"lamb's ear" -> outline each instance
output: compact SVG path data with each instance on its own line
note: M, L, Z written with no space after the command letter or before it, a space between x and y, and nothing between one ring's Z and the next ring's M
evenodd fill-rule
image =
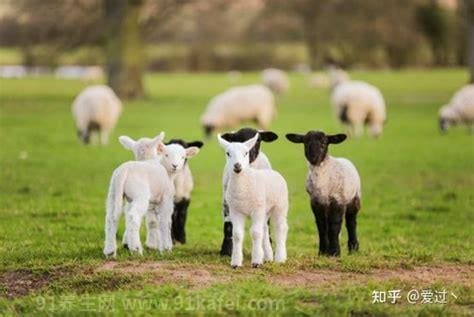
M199 147L194 146L186 148L186 157L189 158L194 156L199 153L200 150Z
M156 148L157 148L157 154L160 155L164 155L166 150L166 146L162 141L158 141Z
M221 135L222 140L223 139L229 142L233 142L234 140L234 132L228 132Z
M278 135L275 133L271 131L258 131L259 135L260 134L262 141L267 142L272 142L278 139Z
M219 133L217 136L217 138L219 143L221 147L225 149L226 148L227 148L230 143L231 142L226 141Z
M254 137L253 137L247 141L243 143L250 151L255 145L258 140L259 136L259 133L256 133Z
M165 135L164 131L160 132L156 137L153 138L153 142L155 142L160 141L160 142L164 140Z
M120 143L121 143L123 147L129 150L133 150L134 147L136 143L133 139L127 136L120 136L118 139Z
M204 144L203 142L199 141L193 141L195 142L191 142L187 143L187 148L192 147L196 147L201 148Z
M336 135L331 135L327 136L328 138L328 142L331 144L337 144L343 142L347 137L347 135L345 134L334 134Z
M286 137L290 142L297 143L304 143L304 135L297 134L291 133L287 134L286 133Z

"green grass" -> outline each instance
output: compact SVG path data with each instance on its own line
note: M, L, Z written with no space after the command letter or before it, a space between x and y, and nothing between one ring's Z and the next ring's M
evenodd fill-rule
M250 237L246 234L244 269L235 271L229 268L229 259L218 256L221 239L221 175L225 157L214 139L207 141L200 154L191 160L195 183L187 226L188 244L177 246L170 255L147 251L142 259L130 255L122 248L118 250L118 264L139 266L161 263L183 272L203 269L217 278L200 285L193 274L183 279L166 277L170 271L150 270L136 272L98 270L105 262L102 256L105 196L113 168L133 157L116 142L118 135L153 136L164 129L168 137L179 137L190 140L203 138L198 119L210 97L230 86L225 74L161 74L146 76L147 100L128 102L108 147L81 146L76 139L70 108L73 98L87 83L76 81L63 81L48 77L0 81L0 277L0 314L81 314L90 312L84 305L94 302L94 311L143 314L151 311L164 315L195 312L215 314L258 315L267 313L293 315L468 315L473 313L474 296L472 286L457 280L440 284L438 275L430 283L424 280L407 282L401 278L383 279L376 272L438 266L467 268L471 278L474 255L473 241L474 187L474 138L464 126L452 129L447 136L440 136L437 130L437 111L468 78L463 70L448 70L416 71L354 72L353 78L366 80L380 87L388 103L389 120L381 140L363 138L332 146L330 154L351 158L361 174L363 190L361 214L358 219L361 249L358 254L349 256L346 249L346 233L342 232L341 243L343 252L340 259L319 258L316 252L316 229L304 186L307 169L302 147L285 141L284 133L321 129L328 132L339 132L340 128L332 115L327 91L310 89L303 75L291 75L291 91L277 101L279 114L271 129L280 135L278 142L262 145L273 165L287 179L290 191L289 235L287 244L289 260L285 265L267 265L258 271L249 268ZM458 297L443 305L379 304L372 304L371 291L401 288L405 293L412 288L447 289ZM345 278L327 283L276 283L274 278L321 272L341 273ZM13 299L6 296L14 280L31 284L20 284L31 292ZM250 73L242 76L241 83L258 82L258 74ZM129 300L140 300L141 306L132 310ZM362 283L351 282L350 273L363 279ZM57 305L71 302L68 310ZM262 300L258 310L253 299ZM109 302L109 306L99 306L99 302Z

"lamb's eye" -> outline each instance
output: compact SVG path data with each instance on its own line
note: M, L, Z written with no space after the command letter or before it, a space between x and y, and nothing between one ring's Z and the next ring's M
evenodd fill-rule
M230 157L230 153L228 152L226 152L226 154L229 158Z
M246 152L245 155L246 157L248 154L248 152Z
M168 154L165 154L165 157L168 157Z

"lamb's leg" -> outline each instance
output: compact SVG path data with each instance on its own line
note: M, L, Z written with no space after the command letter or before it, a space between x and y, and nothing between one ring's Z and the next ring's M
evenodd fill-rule
M122 239L122 244L125 249L128 249L127 238L127 216L129 211L130 205L129 203L126 203L124 208L125 210L125 228Z
M98 132L100 140L100 144L103 145L103 146L108 144L108 131L100 130Z
M158 217L156 209L156 206L150 204L146 214L146 218L147 236L145 244L149 249L157 250L159 246L159 235L158 228L159 224Z
M229 216L229 208L226 201L224 199L223 206L224 226L223 228L224 236L220 252L220 255L225 256L231 256L232 254L232 238L233 230L232 223Z
M190 203L190 199L183 198L183 199L176 203L175 202L172 223L172 234L173 240L185 244L186 242L185 224L187 217L187 211Z
M243 258L243 244L245 225L245 215L235 212L230 211L230 218L232 222L233 232L232 239L233 244L231 262L231 267L236 268L242 266Z
M283 263L286 261L287 257L286 244L288 228L287 221L287 211L276 211L272 213L272 220L274 227L276 247L275 252L275 263Z
M345 216L347 232L348 232L348 245L349 253L356 251L358 251L359 247L359 241L358 243L356 228L357 224L356 220L358 212L360 208L360 201L359 197L355 197L351 203L347 207Z
M129 211L127 217L127 243L130 251L139 253L141 255L143 252L142 246L140 240L140 230L141 222L144 216L147 212L148 205L149 199L146 197L141 197L140 199L136 199L131 202Z
M173 196L165 196L157 207L157 212L159 216L159 232L160 242L158 248L160 252L164 251L168 251L172 250L173 244L171 234L171 228L172 216L174 209Z
M273 261L273 253L270 236L269 227L269 221L266 221L264 225L264 235L262 243L264 254L264 261Z
M328 255L333 256L340 256L339 236L341 229L343 214L344 216L345 206L340 204L336 202L331 202L328 212L328 232L329 244Z
M117 215L108 212L106 215L105 228L105 244L103 252L105 256L109 256L116 257L116 235L119 221L121 213Z
M252 267L256 268L263 264L264 255L264 251L262 246L263 242L265 225L265 214L263 210L261 211L255 211L252 216L252 225L250 229L250 233L252 238Z
M319 238L319 254L322 255L328 254L329 241L328 236L327 208L325 205L319 203L315 200L311 200L311 206L316 222L318 230Z

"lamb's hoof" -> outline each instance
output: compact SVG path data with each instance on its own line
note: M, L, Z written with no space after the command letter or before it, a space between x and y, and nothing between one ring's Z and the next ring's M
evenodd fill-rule
M258 268L262 267L262 264L260 263L252 263L252 268Z
M124 243L123 246L124 249L128 250L129 249L128 244Z
M115 258L116 256L116 249L114 248L104 248L103 253L104 254L106 258Z
M232 265L230 266L234 269L237 269L241 267L242 266L236 265Z
M116 253L114 252L110 253L104 253L106 259L115 259L116 257Z

